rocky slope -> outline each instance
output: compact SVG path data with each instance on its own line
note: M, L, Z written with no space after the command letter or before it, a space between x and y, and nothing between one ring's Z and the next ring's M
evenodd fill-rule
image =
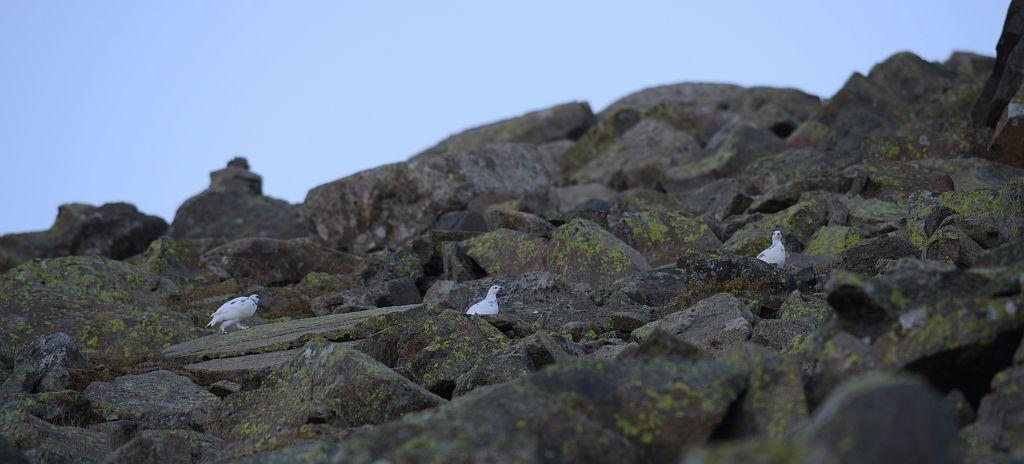
M455 134L405 162L380 167L315 187L299 206L262 195L262 179L240 157L212 174L210 188L183 203L170 225L129 205L63 205L51 230L0 238L0 462L321 462L342 463L405 462L940 463L1024 462L1024 177L1022 1L1014 0L995 59L960 52L937 64L905 52L889 57L824 101L796 90L685 83L641 90L594 114L587 103L567 103ZM229 298L255 293L263 297L252 328L223 334L204 327L210 313ZM780 229L790 256L782 269L754 259ZM498 284L499 315L467 318L462 312Z

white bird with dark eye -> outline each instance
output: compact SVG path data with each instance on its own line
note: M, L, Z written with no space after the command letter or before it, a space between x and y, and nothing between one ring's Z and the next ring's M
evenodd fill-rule
M224 322L220 327L220 332L225 333L227 328L232 325L236 325L240 329L247 329L248 327L241 324L241 321L247 319L255 314L260 298L259 294L254 294L247 297L241 297L235 298L221 305L216 312L212 314L210 322L206 327L214 327L219 323Z
M500 286L496 285L489 288L486 298L476 303L469 308L466 313L468 315L493 315L498 314L499 309L496 297L501 288Z
M780 231L774 231L772 235L772 245L760 253L757 257L757 259L776 266L780 268L784 266L786 258L786 252L782 240L782 235Z

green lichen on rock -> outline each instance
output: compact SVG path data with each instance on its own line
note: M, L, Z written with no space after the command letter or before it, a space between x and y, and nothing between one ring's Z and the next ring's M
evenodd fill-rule
M294 359L272 372L258 389L231 396L222 407L216 429L231 443L236 454L277 448L310 437L312 432L305 426L309 423L322 423L337 427L354 427L394 420L408 412L438 406L446 402L366 355L346 346L315 339L304 346Z
M509 342L506 336L481 317L468 317L458 312L447 310L435 315L426 310L414 310L406 312L389 314L367 322L370 335L358 345L359 349L385 365L401 372L408 378L430 390L448 396L455 385L456 379L480 357L507 347Z
M634 272L651 269L646 260L640 253L605 230L595 223L582 219L576 219L555 230L552 237L548 267L550 271L561 275L569 281L581 284L595 286L607 285Z
M543 263L548 251L547 241L543 239L523 232L506 229L499 229L467 240L463 243L466 248L466 253L490 275L494 276L498 275L511 276L539 270L543 267Z
M188 318L156 305L164 292L160 277L130 264L99 257L67 257L26 262L0 277L0 334L20 344L52 332L63 331L72 337L84 355L119 363L129 363L154 357L159 350L192 334L195 329ZM46 317L37 317L45 312Z
M738 436L762 435L775 439L785 439L805 425L808 420L808 407L804 393L800 364L794 359L752 343L744 343L736 346L723 357L723 361L737 366L748 373L748 383L746 391L738 406L739 420L735 422L739 430L731 431Z
M643 360L623 361L582 360L556 364L537 373L499 386L476 390L445 407L426 413L411 414L398 421L356 434L340 446L351 463L366 463L383 460L395 462L476 462L499 456L510 462L667 462L677 459L680 452L707 440L745 384L743 372L715 361L660 357Z
M853 228L846 226L824 226L814 233L810 241L803 250L803 253L809 255L835 255L848 248L857 245L861 243L862 238Z
M707 222L700 218L691 218L667 209L653 206L641 201L634 201L627 204L617 205L610 214L608 219L610 232L641 253L653 267L674 262L678 255L688 249L706 251L717 247L722 244L711 230Z
M772 233L776 230L781 230L788 252L800 252L811 240L816 231L828 222L829 208L827 203L821 198L811 197L789 207L782 211L766 216L759 220L746 225L734 233L723 245L719 250L743 256L755 256L770 246Z
M925 231L925 220L936 207L941 206L948 208L966 218L995 218L1000 214L999 195L997 191L987 190L975 190L973 191L955 191L938 194L925 191L916 192L909 196L909 208L907 226L907 241L916 247L923 247L928 238Z

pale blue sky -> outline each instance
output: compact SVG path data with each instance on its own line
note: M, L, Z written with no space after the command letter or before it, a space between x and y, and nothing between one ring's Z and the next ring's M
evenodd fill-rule
M910 50L930 60L944 60L954 49L992 54L1009 0L592 1L441 2L255 1L203 0L145 1L0 0L0 233L48 228L60 203L128 201L169 221L180 202L207 187L208 173L239 153L249 158L254 170L264 176L265 193L299 203L313 186L385 163L402 160L460 129L571 100L588 100L596 112L621 95L649 86L685 81L712 81L796 87L828 98L854 70L863 72L896 51Z

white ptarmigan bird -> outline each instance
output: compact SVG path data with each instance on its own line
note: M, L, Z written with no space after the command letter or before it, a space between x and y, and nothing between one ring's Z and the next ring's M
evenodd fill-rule
M206 327L215 327L217 323L224 322L220 327L220 332L225 333L227 328L232 325L236 325L240 329L247 329L248 327L241 324L241 321L254 315L261 297L257 293L246 297L241 297L235 298L221 305L216 312L212 314L210 322Z
M498 314L499 309L496 297L501 288L500 286L496 285L489 288L486 298L476 303L469 308L466 313L468 315L491 315Z
M772 235L772 245L760 253L756 258L769 264L773 264L780 268L784 266L786 258L786 252L782 240L782 235L780 231L774 231Z

